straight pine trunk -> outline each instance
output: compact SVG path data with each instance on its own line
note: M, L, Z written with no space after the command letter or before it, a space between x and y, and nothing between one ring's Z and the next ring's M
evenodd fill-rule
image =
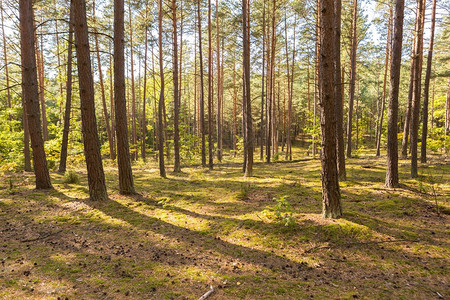
M102 162L100 148L95 111L94 94L94 84L91 67L91 59L90 55L88 31L86 15L86 4L84 0L74 0L73 9L74 7L75 36L78 72L81 109L82 129L85 155L88 177L90 199L93 201L100 201L108 199Z
M117 154L119 177L119 190L121 194L135 194L130 158L130 154L128 138L127 115L125 83L125 69L124 46L124 0L114 0L114 94L115 112L116 126L117 148Z
M404 5L404 0L397 0L395 10L395 14L393 42L390 75L389 101L388 110L387 144L387 168L385 185L390 188L394 188L398 186L399 181L398 174L398 140L397 136L398 128L398 101L401 64L402 45L403 33Z

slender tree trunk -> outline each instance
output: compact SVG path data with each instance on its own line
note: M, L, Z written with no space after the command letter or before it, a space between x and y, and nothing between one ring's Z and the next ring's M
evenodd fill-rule
M58 20L55 20L55 32L56 42L57 62L58 63L57 70L58 68L57 78L59 82L59 96L60 100L59 107L59 114L60 112L59 119L59 124L61 124L62 120L62 116L63 96L63 84L61 78L61 65L60 50L59 33L58 24Z
M236 62L237 61L233 60L233 109L233 113L232 134L232 141L233 145L234 157L236 157L237 153L237 143L236 139L237 135L237 97L236 76Z
M445 118L445 130L444 132L446 137L449 134L450 130L450 79L449 77L448 84L446 97L446 101Z
M246 106L245 113L246 111L246 134L247 140L243 141L246 145L247 154L247 158L245 168L245 177L251 177L253 174L253 135L251 107L250 80L250 9L249 0L242 0L242 4L243 26L243 70L244 74L243 87L243 106Z
M136 148L137 144L136 111L136 100L135 89L134 66L134 60L133 37L132 17L133 18L131 11L131 1L128 2L129 22L129 26L130 48L130 52L131 84L131 118L132 124L131 128L132 132L132 140L131 138L132 144L131 157L134 161L138 159L138 152Z
M114 93L117 145L117 151L119 178L119 190L121 194L134 194L135 192L130 157L130 151L128 141L127 112L126 102L125 79L124 39L124 0L114 0Z
M427 143L428 123L428 116L429 94L429 89L431 73L432 61L433 52L434 36L435 25L436 5L436 0L433 0L432 14L431 19L431 29L429 46L428 53L427 62L427 66L424 85L424 95L423 114L422 118L423 124L422 129L421 160L422 164L427 162L426 147Z
M211 20L211 0L208 0L208 155L209 159L208 164L209 169L212 170L213 168L213 148L214 144L213 137L213 108L212 99L213 95L212 68L212 48L211 25L212 27Z
M206 144L205 140L204 107L204 89L203 66L202 40L201 14L200 5L201 1L197 0L197 7L198 27L198 31L199 37L198 41L199 49L200 76L200 90L199 113L199 118L198 122L200 126L199 127L201 135L201 156L202 166L206 168Z
M110 83L110 101L111 123L111 133L113 148L113 153L111 157L112 161L116 159L116 140L115 135L116 137L115 131L116 133L115 127L116 129L115 122L115 112L114 97L114 93L113 66L112 50L111 43L110 42L109 47L110 57L109 61Z
M33 171L32 170L31 164L30 143L30 136L28 124L28 120L26 106L25 100L24 100L22 96L22 103L23 111L22 116L23 120L24 138L24 151L23 149L24 155L24 171L29 172ZM26 93L22 92L23 96Z
M355 149L357 150L359 146L359 78L357 78L356 81L357 88L356 91L356 107L355 111L356 125L356 132Z
M411 121L412 111L412 106L413 96L415 68L416 59L415 44L416 46L417 33L419 29L418 20L419 22L419 16L417 15L415 24L414 37L411 53L410 77L410 82L408 96L408 100L406 112L405 116L405 120L403 133L402 144L401 154L402 158L407 158L408 150L408 141L410 134Z
M98 67L100 87L102 103L103 111L103 115L106 127L107 135L109 144L110 152L110 158L113 159L114 155L112 136L110 125L109 115L108 113L106 99L104 84L102 68L100 53L99 47L98 34L97 29L94 36L95 40L95 44L97 63ZM93 1L93 16L95 22L95 1Z
M391 44L391 36L392 20L393 14L392 9L392 5L393 4L389 3L389 16L388 27L386 47L385 62L385 67L383 83L383 87L381 103L379 123L378 122L377 127L376 152L376 156L380 156L381 140L382 131L383 127L383 122L385 106L386 91L387 77L387 73L389 65L389 59Z
M336 131L335 124L335 65L334 42L335 34L334 30L335 20L334 16L335 12L333 0L320 0L320 26L321 30L320 39L320 58L319 62L320 91L322 145L322 189L323 211L322 213L324 218L338 218L342 216L342 212L337 165Z
M342 5L341 0L334 1L335 7L335 24L334 39L335 59L334 57L335 65L335 107L336 129L337 158L337 165L339 177L341 181L346 181L345 155L344 135L343 130L343 100L342 93L343 89L341 74L341 41L340 43L341 35L341 15Z
M398 118L398 107L399 85L400 81L401 59L403 32L404 6L404 0L396 0L394 28L393 43L391 62L390 77L389 99L388 114L387 141L387 157L386 186L390 188L394 188L398 186L399 181L398 174L398 140L397 136L398 130L398 126L397 122Z
M45 82L43 56L41 50L40 44L42 45L42 34L40 41L37 35L37 30L34 31L35 45L35 49L37 64L36 63L38 75L39 89L39 98L41 107L42 123L42 132L44 141L48 140L47 116L46 114L45 91Z
M273 113L273 109L275 100L274 69L275 52L276 44L276 0L273 0L272 6L272 25L271 46L270 61L268 61L270 68L268 75L270 79L268 82L268 85L270 82L268 103L267 110L267 126L266 149L266 163L271 163L271 147L273 144L274 126Z
M222 160L222 129L221 116L222 112L221 95L221 85L222 77L221 79L220 50L220 43L219 20L219 8L218 10L219 5L218 0L216 0L216 38L217 72L217 115L216 119L217 127L217 158L220 163Z
M174 172L181 172L180 159L179 126L180 102L179 94L178 75L178 48L177 19L177 15L176 0L172 0L172 11L173 33L173 81L174 113Z
M66 170L66 166L68 147L68 141L70 126L71 107L72 93L72 61L73 33L73 21L73 8L71 3L69 13L70 17L69 24L68 50L67 59L67 68L66 91L66 99L64 119L64 124L62 141L60 158L60 162L58 171L63 174Z
M353 6L352 29L352 39L351 62L350 87L349 103L348 106L348 112L347 135L347 147L346 154L348 158L352 158L352 124L353 110L353 106L355 95L356 68L356 62L357 40L357 12L358 4L357 0L353 0Z
M83 135L84 149L88 176L90 200L95 201L106 200L108 199L102 162L100 148L95 111L94 94L94 85L91 67L91 62L89 45L88 30L86 16L86 4L84 0L73 0L75 28L75 36L79 84L81 108L82 128Z
M163 58L162 35L163 31L162 26L163 17L162 4L162 0L158 0L158 36L159 50L160 84L161 88L160 93L158 107L158 142L159 158L159 162L160 176L164 178L166 177L164 158L164 141L163 120L164 116L163 115L164 105L165 107L164 100L164 75Z
M144 59L144 63L143 86L142 109L141 132L141 156L144 162L146 161L146 148L147 126L146 112L147 84L147 71L148 49L148 27L146 26L144 31L145 33ZM145 18L147 21L148 15L148 9L146 6Z
M419 29L415 47L416 57L415 69L413 94L411 126L410 130L411 138L411 178L415 178L418 177L418 168L417 164L418 148L418 140L419 120L420 107L421 85L421 80L423 57L423 34L424 28L425 10L425 6L426 0L418 0L418 10L417 12L419 16Z
M7 53L7 44L4 26L4 16L3 12L4 8L3 5L3 1L4 0L0 1L1 22L1 26L3 41L3 49L5 69L6 83L7 100L8 108L11 109L12 107L11 95L10 91L10 87L9 80L10 82L9 73L9 69ZM8 116L8 119L11 123L12 119L12 115L10 113ZM12 128L10 124L10 129L12 132Z
M261 68L262 66L261 89L261 104L260 127L260 160L263 161L264 159L264 143L265 139L264 135L265 131L264 122L264 113L265 91L265 62L266 56L265 58L266 44L265 46L266 40L266 0L263 0L263 10L262 31L263 29L262 36L262 63Z
M37 81L34 31L33 20L33 9L31 0L24 0L19 2L20 35L21 39L22 82L23 96L26 105L27 119L33 153L33 162L37 189L47 189L52 188L47 164L42 135L40 119L38 81Z

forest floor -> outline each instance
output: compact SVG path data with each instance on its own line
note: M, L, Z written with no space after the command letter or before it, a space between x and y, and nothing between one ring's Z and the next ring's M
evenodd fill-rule
M267 164L256 163L253 178L243 179L240 164L230 158L227 163L216 165L213 171L198 167L184 167L181 174L169 173L167 180L159 177L156 163L137 163L133 169L138 196L123 196L118 193L117 169L107 165L105 169L110 199L104 203L87 201L87 178L83 168L75 170L81 176L78 184L64 183L64 175L51 173L54 190L34 191L34 174L1 174L0 187L0 299L198 299L213 286L215 292L207 299L450 299L450 198L450 161L441 156L431 156L430 163L420 166L420 179L409 180L409 160L400 160L400 189L384 188L385 157L379 158L364 152L359 157L347 161L348 180L341 183L344 216L337 220L324 220L321 216L320 160L299 156L296 161Z

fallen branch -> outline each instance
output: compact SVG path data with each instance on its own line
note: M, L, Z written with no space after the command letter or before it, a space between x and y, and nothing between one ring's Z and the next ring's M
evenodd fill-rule
M57 234L63 231L61 230L59 230L57 231L45 234L42 235L36 238L30 239L21 240L21 242L31 242L39 240L45 239L49 237Z
M359 245L376 244L387 243L406 242L419 242L419 240L397 239L399 240L388 240L378 241L358 242L354 242L339 244L333 245L336 246L346 246ZM327 245L329 246L315 246L311 248L304 251L304 253L309 253L314 251L315 250L324 249L328 249L332 248L332 245Z
M209 290L202 296L198 299L200 300L204 300L206 299L215 291L212 285L211 285Z

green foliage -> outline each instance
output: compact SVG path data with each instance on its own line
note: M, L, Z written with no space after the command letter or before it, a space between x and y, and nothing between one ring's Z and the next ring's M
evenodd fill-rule
M69 170L64 174L64 178L63 182L69 184L78 184L79 182L79 178L78 174L74 171L73 170Z
M285 226L294 226L296 223L295 219L293 216L293 210L288 200L287 201L288 196L283 196L279 198L274 198L274 199L277 203L275 207L275 211L274 214L276 218L276 220Z
M244 201L249 200L249 195L252 187L251 184L247 183L243 183L242 185L241 183L240 189L237 195L236 194L236 199L240 201Z

